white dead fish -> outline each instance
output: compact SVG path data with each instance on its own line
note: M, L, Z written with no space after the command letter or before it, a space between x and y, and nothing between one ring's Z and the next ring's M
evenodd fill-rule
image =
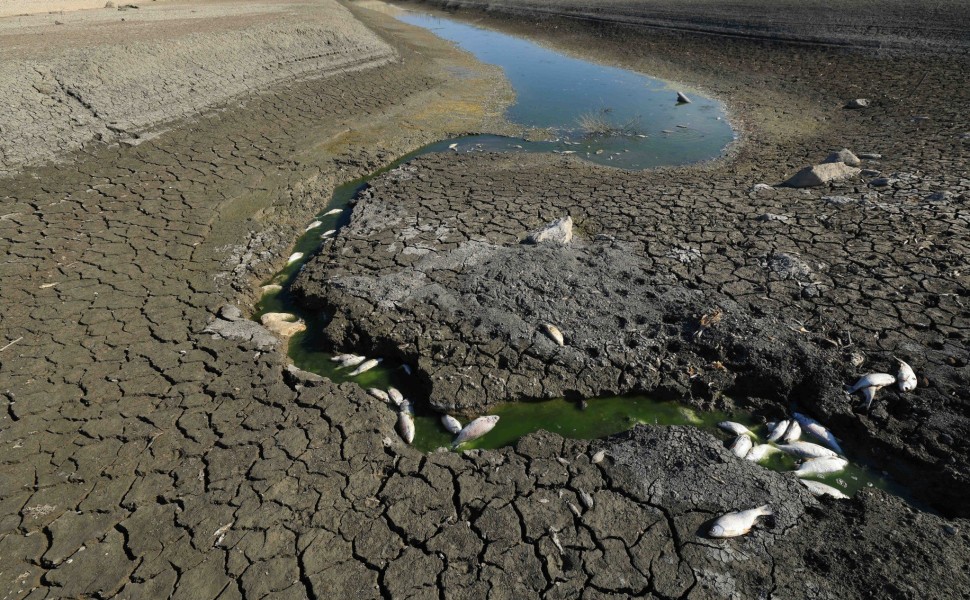
M340 368L346 368L355 367L359 365L365 361L367 357L363 356L350 354L340 361Z
M686 95L681 92L677 91L677 104L691 103L691 101Z
M397 429L403 440L408 444L412 444L415 434L415 428L413 419L409 413L404 411L398 413Z
M839 490L833 487L817 481L805 479L800 479L801 483L815 496L818 497L827 495L837 499L847 499L850 497Z
M842 458L836 457L830 457L826 458L814 458L806 461L794 471L797 477L802 477L839 472L843 470L847 465L848 461Z
M388 393L383 390L376 388L368 388L366 391L372 396L377 399L383 402L387 403L391 402Z
M862 377L852 386L846 389L847 393L851 394L861 389L872 387L880 388L885 386L894 384L897 380L894 376L884 373L870 373Z
M306 227L305 231L308 231L322 225L322 221L316 220L311 223Z
M747 427L739 423L727 421L718 423L718 427L727 432L736 435L741 435L756 436Z
M449 415L441 415L441 422L447 431L452 434L457 434L461 431L462 427L461 423L455 418Z
M336 229L332 229L324 232L320 234L321 239L322 238L326 238L332 236L336 233Z
M390 387L387 391L389 397L392 402L396 405L400 407L405 403L405 399L402 393L394 387Z
M813 419L802 414L798 413L793 413L793 417L797 420L803 429L805 431L812 435L821 441L827 446L840 454L844 453L834 435L822 425Z
M767 438L767 442L775 442L781 439L788 429L790 422L789 420L783 420L777 423L776 423Z
M779 445L778 449L793 456L809 459L814 458L833 458L838 456L834 451L814 443L801 441L795 441L788 444Z
M405 374L409 376L412 375L412 370L410 366L406 364L402 364L400 368L403 370Z
M782 436L781 441L785 443L790 443L798 440L801 435L801 428L796 420L792 419L789 424L788 428Z
M744 458L751 450L753 445L751 438L746 435L739 435L729 449L733 453L740 458Z
M291 264L298 261L303 258L304 254L301 252L294 252L288 259L287 264Z
M760 444L752 447L744 459L754 462L759 462L765 459L770 454L778 451L778 448L770 444Z
M558 345L560 346L564 346L564 337L561 331L554 325L548 323L544 323L541 327L544 333Z
M362 363L353 371L348 375L352 377L357 376L377 366L383 359L371 359Z
M898 386L900 391L907 392L914 390L917 386L917 380L914 372L910 365L898 358L894 358L899 362L899 369L897 375Z
M458 434L453 442L453 447L456 447L463 443L482 437L495 427L500 418L496 415L478 417L463 428Z
M599 450L592 456L591 461L594 464L599 464L605 459L606 455L606 450Z
M322 216L329 216L342 213L345 209L335 208L329 211Z
M769 506L765 505L753 509L725 514L717 519L713 524L709 532L709 537L720 538L726 538L740 536L748 533L751 529L757 519L762 516L769 516L773 514Z
M453 143L449 145L448 148L452 150L456 150L457 152L458 145L457 143Z
M355 355L349 354L340 354L338 355L333 356L329 359L333 362L342 362Z

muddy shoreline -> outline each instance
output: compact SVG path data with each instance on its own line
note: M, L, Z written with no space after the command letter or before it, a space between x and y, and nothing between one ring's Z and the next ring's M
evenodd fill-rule
M358 4L350 13L397 51L402 61L357 73L278 84L132 147L89 145L59 166L40 166L2 180L1 388L0 581L9 597L363 598L447 597L674 597L954 598L970 587L968 521L922 512L876 489L847 502L814 498L792 477L735 459L714 436L692 428L642 426L604 441L571 441L539 432L502 451L421 454L397 441L392 412L352 384L339 385L287 369L283 343L220 307L253 301L259 281L284 264L292 241L336 186L445 135L501 129L502 80L432 37ZM966 366L946 362L965 356L964 280L951 276L966 241L965 84L952 77L959 60L920 61L840 52L822 55L772 46L770 70L762 48L642 33L552 22L510 25L625 67L699 85L728 100L745 127L745 141L728 160L699 167L626 174L554 156L429 156L375 182L339 243L348 250L391 243L398 230L385 211L433 228L451 217L450 232L494 247L489 259L521 260L518 237L548 216L582 207L579 245L565 265L619 266L615 253L652 276L637 285L674 294L642 316L663 321L666 365L646 388L669 387L698 406L725 405L715 392L766 378L787 360L818 366L801 381L782 376L766 394L740 393L768 417L794 395L856 439L854 450L871 444L932 473L934 484L960 490L965 481ZM872 418L851 412L843 400L811 388L835 389L854 373L839 359L858 349L879 366L900 349L904 332L923 353L911 363L929 383L909 397L884 390ZM841 146L884 154L876 169L896 179L887 191L854 179L835 191L854 202L822 202L823 192L750 192L752 183L774 183ZM344 313L332 335L361 350L405 354L409 328L390 328L373 312L374 298L327 291L318 272L316 296ZM767 502L776 510L747 537L718 541L702 535L713 516ZM399 310L402 322L458 334L470 365L482 356L474 333L430 303L428 313ZM406 268L369 251L354 261L327 248L314 260L365 277ZM897 291L931 320L914 323L875 319ZM814 273L808 278L771 269L774 254L798 252ZM623 356L604 346L604 361L647 365L647 344L633 348L624 336ZM692 342L699 314L723 303L728 310L720 324ZM411 240L439 260L461 245L441 246L419 227ZM453 369L458 361L421 353L425 376ZM439 268L439 290L461 297L463 282ZM841 111L845 97L873 97L869 111ZM897 288L915 274L937 287ZM593 365L589 382L596 385L608 370ZM219 321L241 334L212 335ZM745 337L764 336L756 357ZM564 254L548 251L546 264L561 264ZM726 371L710 367L727 350ZM769 211L789 220L757 219ZM455 82L455 68L472 77Z

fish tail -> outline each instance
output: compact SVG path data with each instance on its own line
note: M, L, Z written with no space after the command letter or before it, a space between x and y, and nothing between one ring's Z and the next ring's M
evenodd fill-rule
M761 506L756 509L761 516L773 516L773 512L770 505L765 505Z

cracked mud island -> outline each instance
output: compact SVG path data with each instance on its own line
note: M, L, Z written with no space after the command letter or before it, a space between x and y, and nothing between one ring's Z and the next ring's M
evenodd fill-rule
M964 0L502 0L133 0L4 0L0 13L0 600L78 598L177 599L970 599L970 5Z

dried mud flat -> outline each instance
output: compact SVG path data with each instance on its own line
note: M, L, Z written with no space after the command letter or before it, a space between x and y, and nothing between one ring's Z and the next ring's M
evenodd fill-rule
M90 145L58 166L33 167L3 180L0 387L4 402L0 504L0 589L5 597L359 597L956 598L970 590L968 522L921 511L877 490L843 502L814 499L791 477L738 460L710 435L691 428L640 427L609 440L578 443L540 432L500 451L421 455L396 441L393 414L359 389L284 369L286 357L255 325L239 326L242 339L217 339L203 332L221 305L250 301L252 285L286 260L288 245L332 188L440 136L499 127L494 106L477 99L501 82L433 38L352 5L350 9L394 51L394 62L359 72L278 84L134 147ZM343 347L417 359L430 401L444 404L455 391L471 410L507 397L642 388L676 394L699 406L722 406L728 394L772 417L796 400L830 423L849 445L906 478L908 468L923 470L927 499L949 514L965 513L967 439L966 174L967 91L962 56L916 57L759 45L737 40L682 37L548 21L531 33L626 66L702 85L727 100L746 136L731 158L703 167L628 174L551 156L428 156L375 182L355 209L352 224L307 267L303 290L338 313L330 335ZM750 190L754 183L773 183L842 146L885 156L865 165L895 180L887 189L861 179L810 193ZM894 352L910 358L923 383L914 395L883 391L872 416L852 412L837 388L854 374L845 357L854 351L883 369ZM712 517L769 502L777 513L744 538L717 542L700 535ZM563 213L572 213L580 240L568 249L526 248L517 243L528 230ZM546 348L527 326L548 315L568 334L566 350ZM447 380L467 366L506 378L501 386L458 387ZM720 306L722 322L695 339L697 318ZM840 109L849 96L875 100L866 112ZM528 302L511 321L510 289ZM528 286L506 275L513 268L529 269ZM513 334L525 331L528 345L518 348ZM356 285L320 285L330 277ZM454 82L455 64L469 78Z

